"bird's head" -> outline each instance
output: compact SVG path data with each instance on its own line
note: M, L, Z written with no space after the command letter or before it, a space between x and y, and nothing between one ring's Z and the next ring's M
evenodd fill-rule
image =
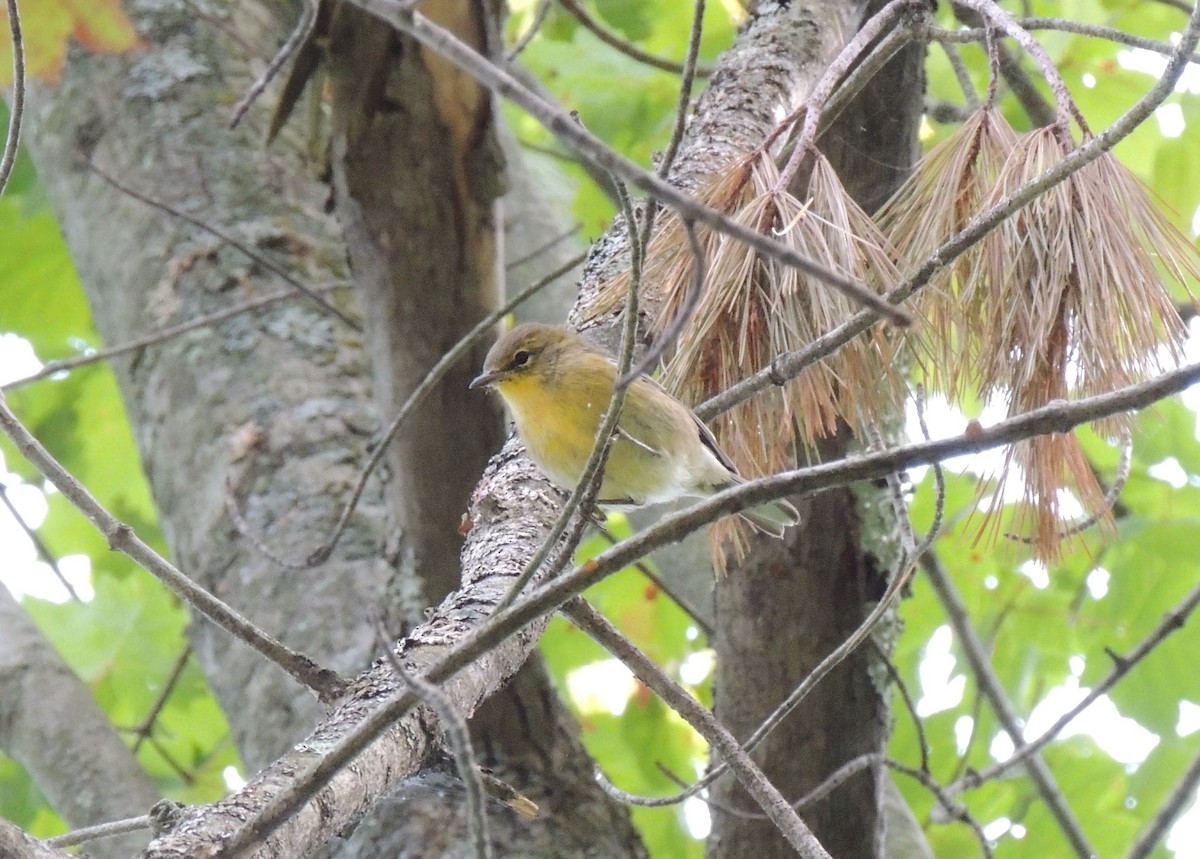
M553 370L557 354L581 338L564 328L536 323L526 323L517 326L502 336L492 347L485 358L482 373L470 383L470 387L499 386L522 379L530 379Z

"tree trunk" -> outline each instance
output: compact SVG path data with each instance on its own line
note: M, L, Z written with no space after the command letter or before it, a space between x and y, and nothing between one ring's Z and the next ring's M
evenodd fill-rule
M358 673L377 651L375 618L419 620L421 608L453 587L457 579L458 519L487 455L499 444L501 424L492 404L464 384L479 358L467 358L393 452L384 492L374 479L328 563L283 570L237 533L224 506L227 480L251 530L277 555L300 562L325 538L349 495L374 434L433 361L494 304L491 199L484 193L470 224L456 223L461 162L446 167L434 116L427 114L408 140L359 116L383 136L355 145L376 147L369 165L339 161L334 173L339 222L324 212L329 188L314 179L294 133L263 151L265 105L258 105L232 133L223 107L239 99L253 79L249 69L280 43L299 4L244 3L215 17L197 19L188 4L136 4L129 10L147 43L143 51L123 58L77 53L56 90L37 90L29 138L106 341L113 344L280 287L279 280L223 242L115 190L85 166L89 160L126 185L203 220L268 254L308 284L345 280L347 256L362 293L330 293L330 299L357 318L362 300L369 321L363 334L301 297L150 348L114 365L168 542L179 567L274 634L341 673ZM501 807L491 822L496 844L520 841L528 855L577 856L570 844L595 844L600 856L642 855L627 813L599 793L586 755L540 667L535 664L474 720L483 763L553 812L530 824ZM237 746L251 771L276 758L309 730L319 714L311 695L226 634L199 620L191 629L198 656L231 721ZM340 849L356 855L397 855L397 842L441 832L427 856L459 854L465 834L457 801L418 788L391 799L389 808ZM424 264L395 246L380 254L372 230L386 230L410 251L429 250ZM381 162L424 173L390 176L388 184L366 181ZM419 188L433 196L389 210L392 193ZM344 159L363 154L343 137L337 147ZM362 105L336 102L334 116L346 118ZM486 180L499 189L498 159Z
M328 188L312 180L294 147L258 148L257 109L236 133L227 131L213 107L236 101L251 79L244 49L281 42L278 4L244 3L218 17L196 18L190 7L146 2L131 9L147 47L131 57L75 56L56 92L35 97L31 141L106 340L115 343L276 286L269 273L214 238L116 192L81 164L89 158L125 183L223 228L265 251L312 284L344 277L343 258L364 288L360 299L334 294L340 308L370 318L363 334L303 298L150 348L115 366L166 534L181 568L274 633L343 673L364 667L374 647L373 616L411 619L416 592L430 599L452 586L456 516L466 497L466 462L482 454L497 425L483 398L463 398L453 378L390 454L391 478L367 492L338 549L324 566L282 570L235 530L225 512L226 481L252 529L280 556L301 560L326 536L356 478L370 434L387 421L431 361L494 301L493 202L498 186L489 100L478 97L470 122L446 139L421 126L438 120L440 67L365 18L331 34L329 50L355 68L331 67L334 86L332 174L339 225L323 213ZM200 621L192 631L198 655L230 717L238 747L252 769L274 760L247 788L222 803L195 811L178 831L156 841L154 856L203 852L264 805L395 688L384 665L360 676L351 695L305 741L287 752L317 716L309 695L246 649ZM598 794L574 735L536 665L478 711L481 758L550 811L534 826L492 813L494 843L522 855L640 855L626 812ZM766 4L748 24L700 103L673 180L686 188L756 146L784 110L796 107L859 19L857 3ZM340 849L363 855L399 855L398 842L424 856L458 855L465 849L458 802L447 802L439 773L422 772L381 803L378 795L433 756L436 719L422 709L380 736L263 850L300 850L339 834L373 804L375 812ZM471 496L473 529L461 560L466 582L403 646L421 667L478 627L502 588L544 535L555 498L509 445ZM792 576L813 615L792 630L822 655L878 593L881 572L853 537L862 534L849 493L826 493L841 500L808 502L807 519L844 529L844 542L811 548L799 538L766 550L777 564L806 566L809 574ZM740 648L752 663L770 665L755 627L752 609L793 599L767 587L769 575L746 571L718 597L723 624L719 706L737 694L726 674ZM535 624L445 685L467 713L496 691L523 661L541 627ZM861 712L831 709L820 724L831 727L861 717L862 745L876 748L886 710L865 666L856 664L840 687L858 696ZM628 265L628 239L619 218L593 255L581 290L590 295L606 274ZM730 831L719 818L714 855L732 855ZM775 701L788 692L797 674L769 676ZM838 610L821 590L830 569L836 571ZM859 843L878 843L879 819L871 815ZM477 422L466 437L442 421ZM351 776L364 782L362 795L346 799ZM773 836L754 831L755 854ZM865 799L878 808L871 777ZM422 198L420 183L442 189Z
M895 567L896 524L891 516L886 486L864 486L821 492L801 502L801 525L788 533L786 545L765 544L716 588L718 674L715 710L738 737L747 737L810 672L853 631L880 598ZM869 641L833 670L764 742L755 757L787 797L798 800L844 764L863 754L885 752L890 733L889 690L880 656ZM868 212L879 206L903 179L917 156L917 130L922 108L924 47L917 44L902 51L875 77L818 142L849 192ZM802 816L834 859L884 857L884 773L880 766L855 775L826 798L804 809ZM722 813L717 806L709 855L713 859L742 856L740 845L753 842L758 859L792 856L790 848L769 823ZM722 805L747 808L744 791L726 777L713 790ZM823 461L845 456L852 441L845 435L827 441L819 453ZM883 652L890 652L895 624L883 623L872 636ZM884 4L873 3L868 15Z

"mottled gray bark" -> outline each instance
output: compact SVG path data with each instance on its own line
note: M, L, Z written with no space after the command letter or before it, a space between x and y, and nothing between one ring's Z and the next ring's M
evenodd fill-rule
M8 859L69 859L74 855L66 852L47 847L44 843L33 838L15 826L0 818L0 855Z
M289 641L344 671L362 664L370 648L369 608L381 605L396 568L382 560L394 530L381 492L370 493L333 561L316 571L281 572L255 554L227 523L220 496L228 475L252 523L284 554L301 558L327 530L354 475L365 435L378 425L359 336L300 301L150 350L117 368L168 537L182 567ZM133 58L75 58L53 103L35 110L34 145L109 342L221 305L230 289L260 289L264 275L206 237L114 193L77 165L78 156L92 156L129 183L228 226L287 257L289 265L323 278L347 255L339 229L321 212L326 188L301 178L305 169L289 148L264 153L253 146L254 129L228 134L214 118L213 105L232 102L249 79L245 57L231 57L225 33L177 8L145 0L130 7L150 47ZM693 125L675 178L686 188L757 144L784 107L797 104L858 20L856 6L815 3L765 4L713 79ZM466 583L405 643L404 656L423 667L482 623L484 612L536 547L554 513L557 498L511 446L472 495L472 529L461 561ZM782 636L765 660L760 629L742 633L764 601L782 605L794 597L769 589L771 572L804 563L816 574L802 585L811 617L788 617L790 639L819 638L818 621L849 630L877 591L882 572L854 540L863 530L846 492L808 502L808 520L845 530L845 552L821 555L798 539L764 550L765 573L734 574L743 588L719 615L737 620L724 637L768 669L788 645ZM261 855L288 856L341 835L384 795L402 786L405 813L431 810L424 837L454 833L432 849L450 856L462 848L456 803L431 801L427 780L404 784L437 748L436 720L423 708L389 729L260 849ZM385 667L359 677L352 694L302 744L283 755L230 800L192 812L178 829L155 843L153 856L201 856L287 787L395 687ZM238 646L198 624L198 651L235 724L238 743L254 766L274 758L313 718L307 697ZM637 854L624 810L549 791L545 799L589 828L557 830L555 820L520 845L524 855L578 855L582 844L599 856ZM446 687L458 708L471 714L526 660L540 630L536 624L458 674ZM223 23L252 45L276 44L279 24L259 6L242 3ZM601 242L583 281L586 296L607 273L627 265L628 243L619 221ZM869 746L880 731L879 690L860 665L837 687L863 705ZM536 676L494 725L551 707ZM824 743L854 714L843 699L816 720ZM561 759L565 745L542 755L544 772L586 769L581 758ZM753 832L739 847L767 857L772 833ZM340 206L355 198L353 171L344 170ZM542 742L568 730L560 717L550 714ZM778 701L796 678L767 677ZM857 823L876 844L879 821L870 815ZM456 273L483 271L473 250ZM822 601L830 584L840 587L841 608ZM498 843L517 837L498 815ZM395 331L373 321L366 334L372 339ZM729 830L721 828L715 851L730 851ZM356 266L395 264L362 256L351 254ZM375 394L393 406L403 385ZM390 381L369 346L376 381ZM389 828L380 818L355 839ZM878 808L874 777L863 795ZM719 706L738 702L722 685ZM447 230L433 208L428 214L435 229Z
M499 197L507 180L491 93L427 49L392 32L387 24L343 3L330 16L326 53L332 99L330 152L335 209L342 224L352 269L363 301L376 397L381 414L393 415L435 362L501 300ZM459 586L460 523L472 488L505 434L496 400L468 387L490 343L485 341L449 372L428 399L410 415L388 451L385 495L400 524L398 577L419 582L428 602L435 602ZM472 728L481 763L557 811L529 824L502 814L495 841L518 839L529 855L571 855L570 842L601 840L596 825L615 835L621 852L639 851L626 814L611 816L574 729L536 658L473 719ZM459 809L435 795L422 814L390 815L351 843L357 855L389 856L436 831L447 852L464 849ZM424 5L423 12L484 53L491 10L481 1ZM412 625L422 618L409 613L404 619Z
M354 671L368 661L373 638L362 617L376 605L389 572L380 550L390 526L376 490L367 497L333 559L321 568L283 571L237 534L225 509L227 480L253 529L280 555L302 559L329 529L353 480L377 417L371 405L359 334L306 299L297 299L158 345L113 363L166 537L179 568L283 639L338 671ZM236 29L248 44L273 45L280 30L269 6L244 4L214 20L199 20L186 5L143 2L127 7L148 45L126 56L74 54L56 91L39 88L31 100L30 145L84 284L98 328L107 343L115 344L281 286L276 278L220 241L115 190L87 168L89 159L127 185L203 219L269 254L306 281L322 284L346 277L336 223L322 212L323 191L292 151L262 151L256 114L238 131L227 130L225 110L249 79L248 58L224 30ZM230 717L237 746L249 767L258 768L295 742L317 715L314 697L240 643L200 620L190 630L197 654ZM345 292L334 299L352 307Z
M471 321L436 282L429 301L405 291L412 282L394 277L397 295L420 311L442 300L440 314L421 318L423 340L396 342L390 325L368 324L365 336L302 298L146 350L114 365L165 532L178 566L281 638L342 673L354 674L366 665L373 651L375 618L420 615L414 592L440 594L457 568L458 518L487 453L500 440L498 415L485 396L464 390L469 361L435 404L446 423L392 464L389 489L403 470L414 477L400 494L382 493L374 481L330 562L312 569L281 569L239 536L224 508L228 480L251 526L277 554L300 561L324 539L346 499L382 414L371 394L392 410L431 356L450 346ZM237 132L225 128L226 107L242 95L260 64L243 45L269 56L292 23L297 3L246 3L198 19L189 5L142 1L127 7L147 45L128 57L73 55L59 88L34 93L30 141L107 343L116 343L278 287L278 280L211 236L114 191L85 167L89 158L126 184L209 222L268 253L302 278L319 285L347 277L344 223L325 213L330 188L315 179L294 130L268 151L261 148L266 107L252 111ZM600 795L572 727L536 665L478 727L485 759L559 813L529 825L502 808L492 827L499 842L524 836L535 855L565 856L558 844L594 842L604 856L640 855L628 815ZM312 696L247 648L199 620L191 629L198 655L229 715L239 749L252 771L279 756L309 730L319 716ZM458 801L405 805L404 820L426 813L425 832L438 831L447 856L463 848ZM415 206L419 220L404 227L406 238L419 247L422 235L453 236L441 212ZM435 537L437 578L418 583L411 550L424 529ZM470 265L449 265L478 314L482 281ZM403 141L405 158L434 169L422 148L444 155L432 139ZM423 764L420 754L406 763L382 759L393 785ZM345 851L397 855L388 842L359 837ZM402 253L380 262L418 281L425 273ZM492 692L528 654L530 641L490 686ZM438 747L437 723L426 716L426 753ZM413 517L436 502L439 518L434 526ZM358 316L357 298L342 291L334 300ZM356 277L372 263L350 253ZM432 499L421 483L451 489ZM446 457L474 444L474 457ZM488 418L455 412L464 403ZM397 826L373 826L395 840ZM444 397L459 398L447 414Z
M27 770L51 804L74 828L145 814L160 797L152 779L140 768L133 753L95 701L89 689L67 665L6 588L0 587L0 720L0 747ZM127 856L144 846L148 839L147 833L135 833L91 844L89 850L96 859ZM0 856L18 856L16 841L10 854L0 837Z

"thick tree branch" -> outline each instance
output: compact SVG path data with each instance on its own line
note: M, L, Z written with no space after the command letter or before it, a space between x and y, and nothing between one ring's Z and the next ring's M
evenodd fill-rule
M96 702L90 690L63 660L7 589L0 587L0 747L21 764L44 792L53 808L74 826L84 826L144 812L160 797L156 787ZM97 844L93 851L97 858L125 856L147 843L144 835ZM80 789L80 785L108 785L107 789ZM12 856L0 845L0 856Z
M28 835L12 824L0 818L0 855L8 859L76 859L76 855L62 850L50 847Z

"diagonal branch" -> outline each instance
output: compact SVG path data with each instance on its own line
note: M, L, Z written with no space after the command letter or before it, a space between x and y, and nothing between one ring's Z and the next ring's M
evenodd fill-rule
M293 678L317 692L325 700L332 700L342 693L344 682L332 671L322 667L306 656L288 648L276 639L259 629L249 620L193 581L149 546L128 526L117 519L72 475L37 440L11 411L0 392L0 428L13 442L22 455L32 464L103 534L112 550L124 553L157 578L173 592L208 619L247 644L289 673Z
M827 853L793 808L753 761L748 753L710 711L663 673L659 667L627 639L607 619L581 598L577 597L567 603L563 610L569 620L592 637L630 669L638 679L658 695L708 741L791 844L802 857L829 857Z
M587 30L602 42L634 60L658 69L675 74L686 74L687 62L679 63L658 57L643 51L635 45L619 37L604 27L591 16L578 0L559 0L560 4ZM706 66L697 66L694 73L701 77L711 76L714 70Z
M901 326L911 324L910 315L885 301L860 283L837 274L765 234L749 228L707 206L700 204L695 198L620 155L584 129L559 106L548 103L506 71L499 68L449 32L409 9L397 0L353 0L354 4L384 20L401 31L446 57L496 93L515 102L583 158L650 194L660 201L678 210L681 215L737 240L786 265L794 267L847 296L871 312Z
M1178 818L1189 801L1194 797L1197 785L1200 784L1200 757L1196 757L1183 776L1173 789L1150 825L1137 840L1127 855L1126 859L1147 859L1157 846L1159 842Z
M1082 423L1148 405L1200 381L1200 365L1193 365L1149 382L1071 403L1059 402L968 435L921 443L765 478L725 492L675 514L534 591L529 597L490 618L492 608L520 573L529 548L550 529L557 497L510 440L475 492L474 523L463 557L465 584L403 642L401 648L430 682L439 683L461 711L469 713L518 667L535 645L549 614L592 585L655 549L721 516L795 492L811 492L856 481L880 478L895 470L992 448L1046 432L1065 432ZM241 791L215 805L193 811L178 833L151 847L150 859L174 857L220 838L228 849L259 845L253 856L287 856L289 847L331 838L401 779L417 770L436 741L411 711L418 702L413 694L396 692L396 683L373 670L353 683L351 696L302 743L258 775Z
M1190 616L1200 605L1200 583L1185 596L1135 648L1126 655L1116 659L1113 669L1081 700L1038 737L1017 748L1012 756L980 772L968 775L948 787L954 793L999 777L1021 764L1029 755L1036 753L1050 743L1076 718L1093 703L1112 688L1135 666L1151 653L1171 634L1181 628Z
M921 557L922 566L940 601L970 665L976 680L1017 750L1026 745L1020 718L1008 697L975 630L961 597L940 561L934 553L927 551ZM1097 855L1059 787L1049 767L1038 753L1026 754L1025 766L1032 781L1077 854L1083 859Z

